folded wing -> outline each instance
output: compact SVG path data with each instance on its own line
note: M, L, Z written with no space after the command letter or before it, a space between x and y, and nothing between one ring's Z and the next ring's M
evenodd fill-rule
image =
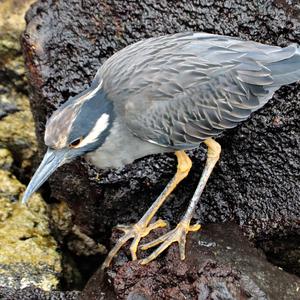
M293 82L300 79L300 61L299 48L295 45L284 48L259 44L222 36L198 33L190 33L173 35L145 40L124 49L107 61L101 70L103 78L109 77L113 79L103 83L106 89L115 101L117 108L121 110L128 128L137 136L150 142L177 149L187 149L195 147L206 138L217 136L225 129L232 128L249 117L251 113L264 105L281 85Z

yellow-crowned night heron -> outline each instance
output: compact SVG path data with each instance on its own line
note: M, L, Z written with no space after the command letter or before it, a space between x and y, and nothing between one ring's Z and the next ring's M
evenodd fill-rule
M172 231L141 247L145 249L161 244L151 255L141 261L142 265L154 259L173 242L178 242L181 260L185 258L185 243L187 232L199 230L200 225L189 225L200 196L221 152L221 146L213 139L225 129L232 128L249 117L251 113L262 107L282 85L300 80L300 50L298 44L282 48L229 37L202 33L182 33L143 40L127 47L115 54L102 65L89 88L65 103L50 117L46 125L45 140L48 149L40 165L28 186L23 198L23 204L58 167L78 156L84 155L94 165L100 168L109 168L120 167L146 155L167 152L175 152L178 162L177 172L165 189L137 224L130 226L119 226L125 233L109 254L103 266L108 266L114 256L129 239L134 238L130 248L133 260L137 259L136 254L139 241L152 230L167 225L162 219L150 224L154 215L179 182L187 176L193 163L184 151L198 147L203 142L208 147L207 160L199 184L188 208L180 223Z

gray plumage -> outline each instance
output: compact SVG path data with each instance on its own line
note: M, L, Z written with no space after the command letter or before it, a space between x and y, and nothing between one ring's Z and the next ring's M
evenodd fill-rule
M131 45L116 53L104 63L97 73L90 87L75 97L70 99L54 112L46 124L45 143L48 147L48 151L30 183L23 198L24 203L36 189L61 165L83 155L99 168L120 167L146 155L165 152L195 148L203 141L210 137L217 137L224 129L232 128L249 117L251 113L262 107L282 85L291 83L300 79L300 51L298 45L291 45L285 48L265 45L249 41L243 41L230 37L200 33L183 33L147 39Z
M131 45L116 53L103 64L93 82L95 87L101 80L104 91L108 94L108 98L114 102L115 108L132 133L141 139L173 149L190 149L198 146L200 142L209 137L217 136L222 130L234 127L240 122L248 118L252 112L262 107L282 85L291 83L300 79L300 53L299 46L294 45L284 48L260 44L250 41L242 41L235 38L201 33L185 33L147 39Z

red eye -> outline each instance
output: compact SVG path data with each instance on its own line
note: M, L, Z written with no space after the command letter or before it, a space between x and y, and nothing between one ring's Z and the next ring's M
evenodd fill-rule
M79 138L77 139L76 139L69 144L69 147L73 148L71 147L77 147L80 143L82 139L83 138Z

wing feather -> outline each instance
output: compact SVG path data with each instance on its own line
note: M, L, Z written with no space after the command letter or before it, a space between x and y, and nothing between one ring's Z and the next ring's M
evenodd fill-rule
M274 70L279 69L278 60L291 58L294 52L290 49L259 44L254 42L241 41L235 38L199 33L187 33L149 39L130 46L120 51L103 65L101 72L103 78L110 78L103 81L103 85L128 127L136 136L154 143L176 149L187 149L196 147L204 140L209 137L218 135L225 129L231 128L249 117L251 113L264 105L272 96L274 92L280 86L274 86L273 74L268 65L272 65Z

